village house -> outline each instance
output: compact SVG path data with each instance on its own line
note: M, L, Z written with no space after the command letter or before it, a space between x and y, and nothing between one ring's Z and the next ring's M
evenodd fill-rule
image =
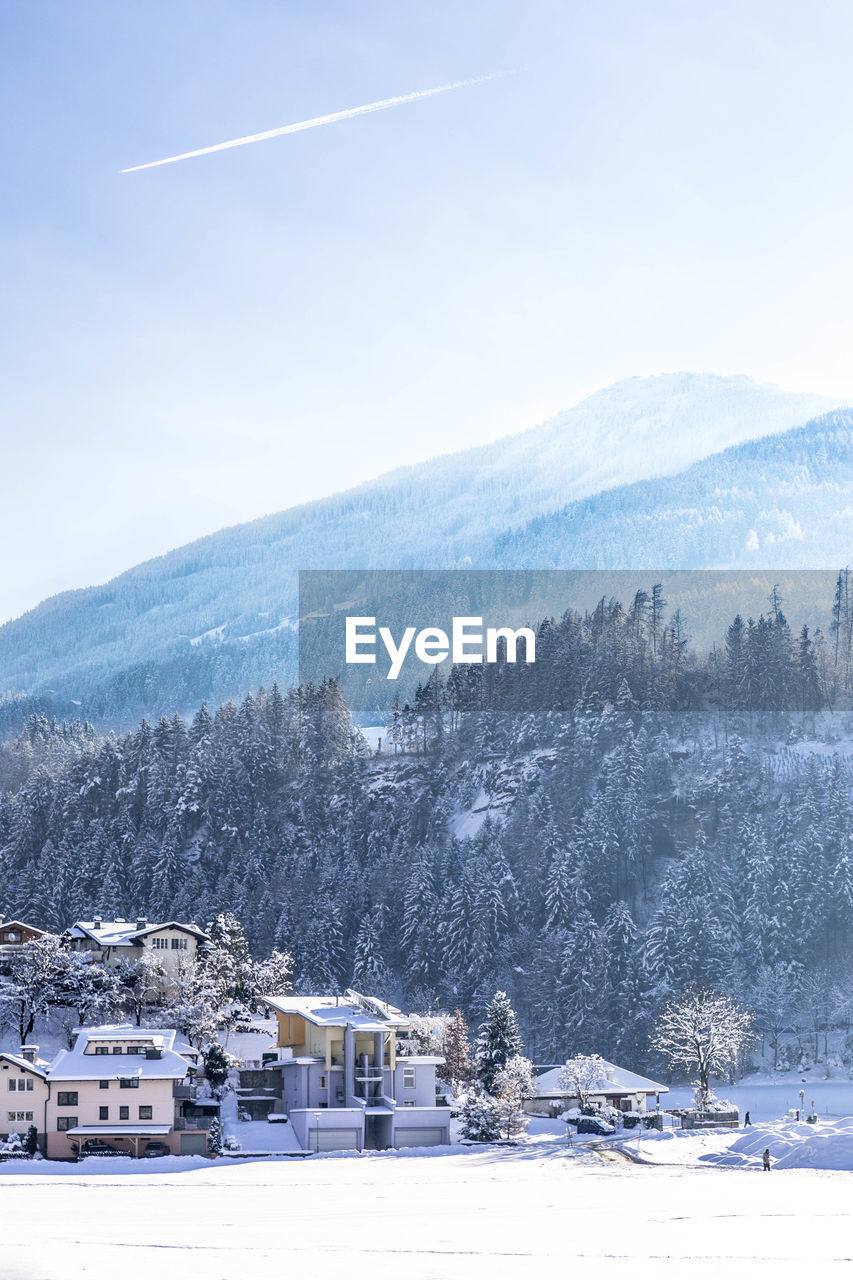
M647 1111L650 1098L656 1106L660 1094L668 1092L668 1087L634 1073L602 1059L600 1076L588 1091L588 1102L594 1106L611 1106L626 1113ZM563 1066L547 1067L534 1077L534 1091L524 1104L527 1114L553 1117L580 1104L578 1093L562 1083Z
M0 1051L0 1137L4 1141L15 1135L23 1139L32 1124L38 1129L40 1150L45 1150L44 1132L46 1123L46 1107L48 1095L47 1072L49 1064L38 1057L38 1046L24 1045L18 1054Z
M264 1055L264 1069L247 1076L240 1103L255 1115L287 1115L296 1139L304 1150L377 1149L438 1145L449 1142L449 1108L436 1106L435 1072L442 1059L434 1056L397 1056L397 1034L409 1028L409 1019L394 1007L378 999L349 990L341 997L301 996L271 996L263 998L279 1025L276 1049Z
M198 1097L193 1082L199 1054L173 1030L142 1028L125 1024L78 1030L73 1049L60 1051L45 1070L46 1096L43 1125L48 1158L66 1159L103 1149L139 1156L155 1154L206 1155L209 1124L219 1107L218 1101Z
M74 950L91 952L95 959L108 966L116 966L122 959L131 960L138 958L147 951L154 955L161 965L167 977L175 975L178 969L210 947L210 937L195 925L176 922L152 923L143 917L130 922L122 919L111 921L96 917L89 921L77 921L68 928L63 936Z
M19 952L21 947L27 943L41 938L45 931L33 926L17 920L6 920L0 915L0 974L9 973L9 961Z

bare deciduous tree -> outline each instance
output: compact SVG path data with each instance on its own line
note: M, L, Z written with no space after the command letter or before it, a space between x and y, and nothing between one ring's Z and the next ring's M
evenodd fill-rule
M606 1084L606 1066L600 1055L580 1055L567 1060L561 1069L560 1086L568 1094L577 1096L581 1108L588 1107L590 1095L600 1091Z
M702 1107L711 1101L710 1077L712 1072L723 1072L733 1067L742 1051L753 1040L752 1015L732 998L717 992L700 989L689 992L666 1006L651 1037L652 1045L673 1067L684 1067L695 1075Z

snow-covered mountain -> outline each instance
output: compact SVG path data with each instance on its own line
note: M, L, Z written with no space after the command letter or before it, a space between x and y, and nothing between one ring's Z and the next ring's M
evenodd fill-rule
M59 594L0 629L0 690L35 694L49 689L58 712L80 711L103 723L129 723L141 713L156 714L219 699L294 674L295 639L291 623L296 611L296 569L305 568L537 567L546 562L523 531L532 522L630 482L662 480L729 446L787 432L835 406L819 396L788 393L745 377L722 378L706 374L676 374L619 382L539 427L483 446L396 471L351 491L221 531L130 570L104 586ZM609 568L625 563L622 548L614 551ZM588 567L597 567L602 557L589 551ZM656 545L654 560L661 564L666 545Z
M493 549L496 562L506 568L523 555L542 568L604 569L653 567L659 569L700 568L833 569L851 561L851 514L853 510L853 409L839 409L800 427L735 446L696 463L679 474L618 487L566 505L562 510L536 518L523 527L500 536Z

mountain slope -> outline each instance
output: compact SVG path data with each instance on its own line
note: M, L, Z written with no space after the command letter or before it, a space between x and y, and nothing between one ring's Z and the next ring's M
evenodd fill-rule
M56 711L78 710L103 723L128 724L142 713L156 714L234 695L275 678L289 680L294 673L295 640L291 622L296 610L296 569L487 566L495 564L495 540L565 506L567 499L583 499L626 481L665 476L726 446L785 431L832 406L820 397L788 394L750 379L681 374L620 382L540 427L485 446L395 472L346 493L214 534L128 571L104 586L60 594L0 629L0 691L50 692ZM516 566L538 566L539 556L519 539L512 552ZM504 546L499 563L510 563Z
M799 428L735 446L693 465L681 474L617 488L574 503L496 539L493 551L497 565L512 566L522 555L541 568L724 568L836 568L851 561L853 500L853 409L837 410Z

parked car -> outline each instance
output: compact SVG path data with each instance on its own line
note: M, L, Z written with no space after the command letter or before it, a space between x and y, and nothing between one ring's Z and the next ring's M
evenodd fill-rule
M168 1145L160 1141L152 1141L147 1143L142 1154L145 1157L156 1157L171 1155L171 1150Z
M584 1115L579 1118L577 1124L577 1130L578 1134L592 1134L604 1136L611 1136L615 1131L615 1127L598 1116L588 1116Z
M101 1139L95 1138L89 1138L84 1141L78 1152L78 1158L95 1155L109 1157L130 1157L130 1152L119 1149Z

